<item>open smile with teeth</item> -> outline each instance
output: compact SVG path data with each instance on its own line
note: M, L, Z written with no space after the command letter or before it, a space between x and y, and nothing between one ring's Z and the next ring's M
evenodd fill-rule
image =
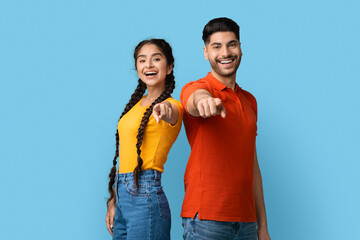
M148 76L154 76L158 73L156 72L146 72L145 75Z
M235 59L232 59L228 60L220 60L219 63L222 64L228 64L233 62L234 60Z

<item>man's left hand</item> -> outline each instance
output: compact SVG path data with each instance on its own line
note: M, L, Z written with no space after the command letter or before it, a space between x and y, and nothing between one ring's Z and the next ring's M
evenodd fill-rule
M268 232L267 228L259 228L258 233L258 240L271 240Z

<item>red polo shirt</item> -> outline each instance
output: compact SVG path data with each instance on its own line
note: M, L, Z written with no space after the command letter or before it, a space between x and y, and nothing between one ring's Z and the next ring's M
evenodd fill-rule
M181 217L195 218L196 212L201 220L252 222L256 221L255 203L253 189L253 174L255 143L257 128L257 108L256 99L248 92L242 89L236 84L235 91L227 87L209 73L205 78L187 84L183 87L180 98L186 112L183 118L187 136L191 149L191 153L187 165L184 178L185 190L185 196L182 207ZM220 115L208 118L193 117L188 114L186 107L189 96L198 89L206 89L213 97L221 99L226 110L226 117L224 120Z

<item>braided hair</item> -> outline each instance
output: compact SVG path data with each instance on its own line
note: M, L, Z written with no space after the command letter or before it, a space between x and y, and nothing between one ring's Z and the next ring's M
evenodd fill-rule
M172 69L171 73L166 76L165 81L165 89L160 95L146 110L142 118L141 123L138 129L137 140L136 149L137 147L137 165L134 170L134 178L137 188L139 188L138 177L140 173L143 162L141 155L141 145L142 145L145 128L147 124L152 113L153 107L158 103L160 103L170 97L175 87L175 79ZM142 47L147 44L155 44L164 55L166 59L168 66L173 66L174 62L174 58L172 54L172 49L170 45L165 40L161 39L152 39L148 40L145 40L139 43L136 47L134 52L135 66L136 68L137 57ZM116 146L115 155L113 159L113 166L111 169L109 176L108 190L110 195L109 199L107 201L107 205L115 196L113 186L115 182L117 159L119 156L119 134L117 130L115 135L116 141ZM143 96L146 90L146 86L140 78L138 81L138 85L122 113L118 121L137 103L138 103Z

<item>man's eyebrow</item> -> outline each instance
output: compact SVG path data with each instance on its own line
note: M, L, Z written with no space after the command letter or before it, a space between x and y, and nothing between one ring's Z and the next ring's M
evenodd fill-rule
M217 45L221 45L221 43L215 42L211 44L210 45L210 46Z
M237 40L233 40L227 43L229 44L234 43L238 43L238 41Z
M156 53L152 54L152 58L154 56L160 55L161 56L164 56L160 53ZM140 55L136 58L145 57L146 57L146 55L142 54L144 55Z

